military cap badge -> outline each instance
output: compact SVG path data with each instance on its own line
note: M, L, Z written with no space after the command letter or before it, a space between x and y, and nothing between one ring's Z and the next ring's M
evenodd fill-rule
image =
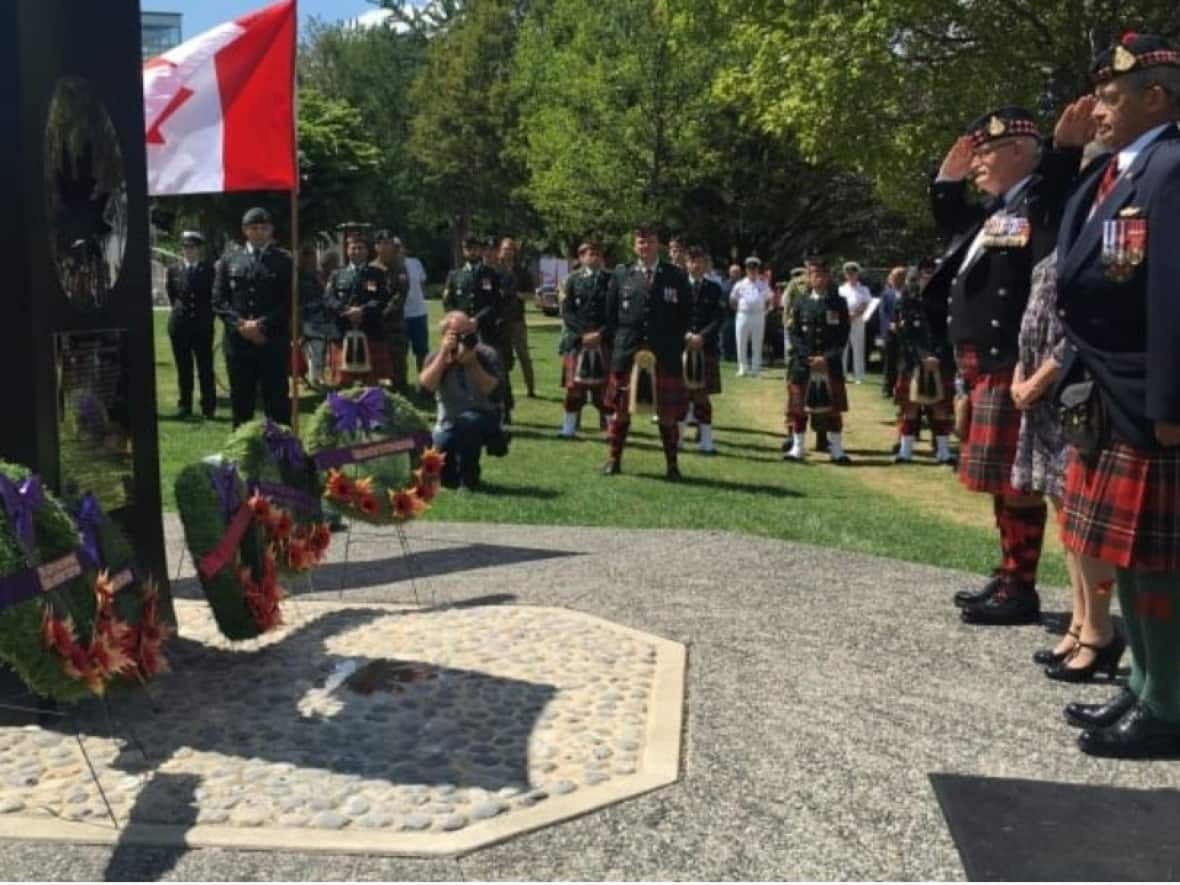
M996 137L1003 135L1006 129L1006 124L999 116L993 115L988 122L987 131L991 136Z
M1122 73L1130 70L1136 65L1137 61L1136 56L1122 45L1115 46L1112 63L1112 66L1116 72Z

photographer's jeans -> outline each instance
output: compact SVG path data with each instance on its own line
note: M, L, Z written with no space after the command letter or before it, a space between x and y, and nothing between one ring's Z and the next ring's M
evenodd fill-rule
M453 489L461 484L473 489L479 484L480 470L479 462L482 450L488 443L500 440L503 436L499 414L476 411L467 411L460 414L450 428L434 431L434 445L445 454L446 459L442 475L442 485Z

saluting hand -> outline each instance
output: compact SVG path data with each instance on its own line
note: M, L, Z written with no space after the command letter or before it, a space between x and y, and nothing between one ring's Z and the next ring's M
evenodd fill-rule
M1055 127L1054 134L1054 144L1058 147L1081 148L1093 139L1098 125L1091 115L1097 100L1094 95L1085 95L1066 107L1063 111Z
M973 159L973 145L970 136L962 136L957 139L948 152L943 161L937 177L952 181L961 181L969 174Z
M1155 422L1155 436L1162 446L1168 448L1180 445L1180 424L1160 421Z

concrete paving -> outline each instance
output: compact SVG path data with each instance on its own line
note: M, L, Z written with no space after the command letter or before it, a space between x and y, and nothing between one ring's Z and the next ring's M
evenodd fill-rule
M689 648L681 778L674 785L459 857L428 860L208 849L160 849L0 843L0 866L9 878L322 879L960 879L965 873L929 779L938 774L1140 788L1180 787L1180 763L1094 760L1079 755L1059 712L1066 700L1106 698L1107 686L1065 687L1044 678L1029 660L1032 651L1052 640L1043 627L977 628L961 625L948 600L954 590L980 582L975 576L877 558L721 533L582 529L420 523L411 527L409 570L392 532L352 537L349 563L331 562L300 598L405 604L418 598L465 605L546 605L574 609L684 644ZM1048 590L1042 598L1052 626L1068 602L1064 591ZM199 593L185 568L175 590L183 597ZM170 521L167 533L175 549L179 529Z

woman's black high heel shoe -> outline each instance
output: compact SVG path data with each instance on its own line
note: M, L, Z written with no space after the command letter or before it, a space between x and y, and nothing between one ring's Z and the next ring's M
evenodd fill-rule
M1072 636L1076 643L1063 653L1058 653L1051 649L1042 649L1035 652L1033 656L1033 663L1044 666L1050 666L1058 663L1064 660L1072 654L1078 646L1079 636L1079 632L1072 631L1067 631L1067 635Z
M1113 680L1117 672L1119 661L1126 647L1125 640L1116 632L1111 641L1104 646L1097 646L1079 641L1077 648L1087 648L1094 652L1091 662L1086 667L1072 668L1068 666L1068 658L1053 666L1046 668L1045 672L1048 677L1057 681L1076 683L1091 681L1096 673L1105 671L1108 680Z

